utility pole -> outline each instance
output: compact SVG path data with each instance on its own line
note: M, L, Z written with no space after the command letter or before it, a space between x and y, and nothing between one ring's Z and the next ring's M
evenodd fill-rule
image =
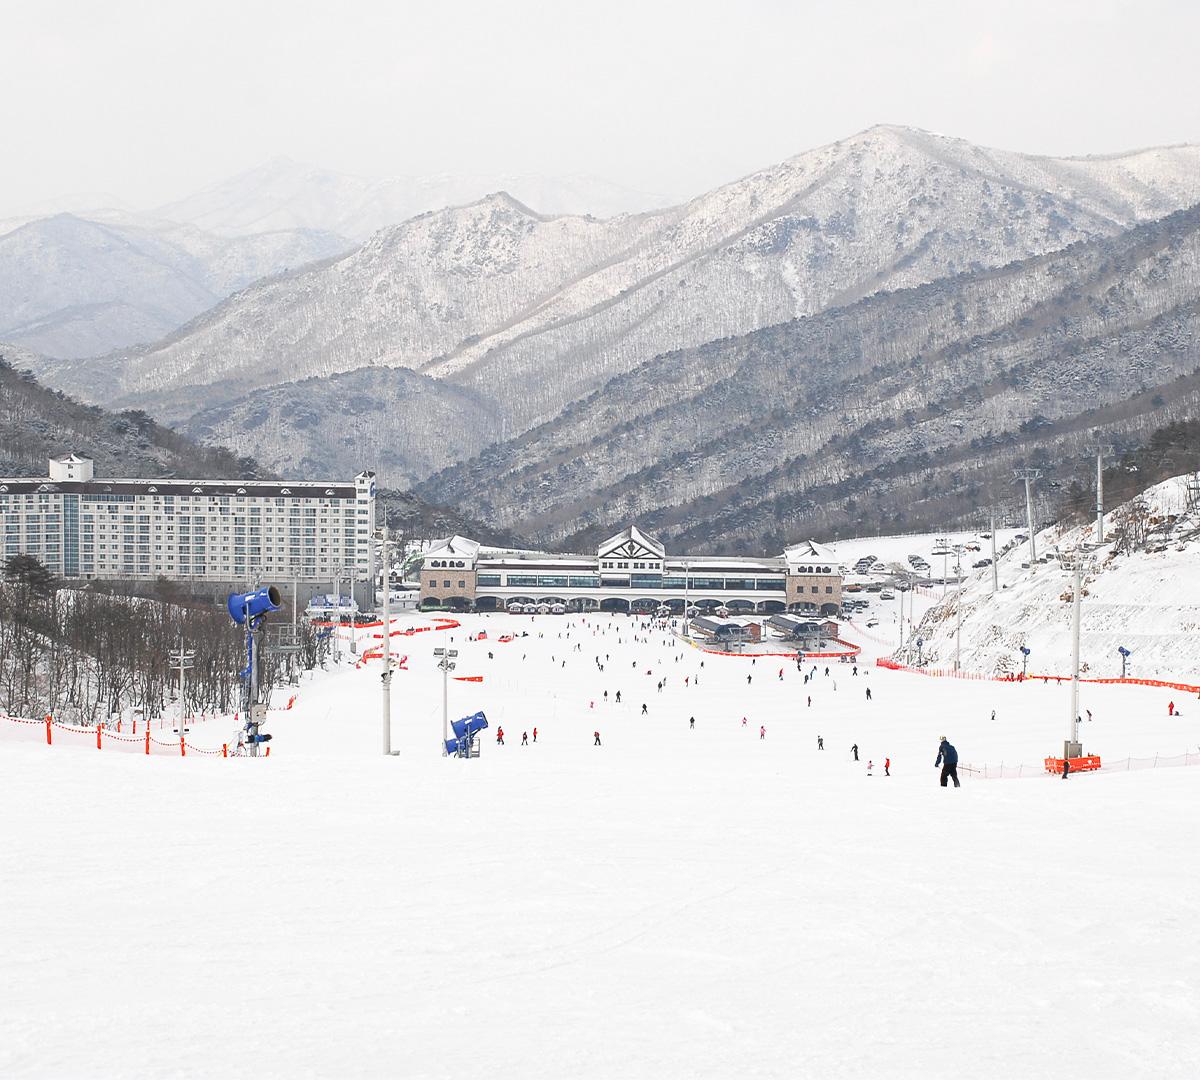
M181 736L185 734L185 672L193 667L195 653L191 650L184 650L182 637L178 647L170 653L171 666L177 668L179 672L179 708L178 729Z
M383 638L382 657L383 661L382 688L382 741L384 754L390 756L392 752L391 745L391 711L390 684L392 675L390 649L390 574L388 570L388 539L385 525L382 531L382 546L384 569L382 604L382 622Z
M1031 574L1036 572L1036 562L1037 558L1032 506L1032 483L1041 478L1042 472L1038 469L1017 470L1014 474L1015 479L1023 481L1025 486L1027 517L1027 526L1029 535L1030 561Z
M903 650L904 640L904 592L898 588L899 610L899 621L900 625L899 634L899 647ZM910 602L910 614L911 612L911 600Z
M946 594L948 585L948 568L949 538L945 537L939 537L934 540L937 548L941 549L944 561L943 580L943 598Z
M993 593L998 592L998 574L997 559L995 514L993 513L990 520L991 542L991 566L992 588Z
M1096 543L1101 545L1104 541L1103 463L1104 457L1113 451L1113 446L1105 444L1099 444L1093 448L1096 454Z

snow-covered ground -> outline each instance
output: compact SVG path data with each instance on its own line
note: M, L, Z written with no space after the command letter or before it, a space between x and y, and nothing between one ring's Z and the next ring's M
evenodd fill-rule
M1063 744L1067 687L967 682L833 664L807 684L791 665L707 654L619 617L464 616L460 629L394 639L409 668L394 678L394 759L381 755L378 662L306 680L293 711L272 714L272 756L266 760L146 757L0 738L0 1073L3 1077L797 1077L1193 1077L1200 1073L1200 947L1193 927L1200 896L1200 767L1010 780L964 779L962 790L939 789L933 764L939 734L948 734L966 763L1036 763ZM1086 749L1111 758L1198 750L1198 704L1153 687L1084 687ZM483 683L449 682L451 717L483 709L507 737L470 762L440 757L442 683L431 650L446 643L459 650L457 676L483 676ZM396 627L430 623L406 612ZM504 630L531 635L499 644Z
M1084 545L1095 566L1085 584L1081 612L1081 668L1085 676L1116 678L1122 673L1119 646L1131 650L1126 672L1132 677L1200 681L1200 514L1186 512L1186 477L1176 477L1148 489L1141 497L1149 517L1157 520L1141 551L1119 553L1111 542L1130 506L1126 503L1107 514L1105 544L1096 546L1094 522L1075 528L1052 527L1041 531L1036 539L1039 562L1030 568L1028 544L1018 546L998 561L999 592L993 593L990 568L970 572L961 594L961 665L964 670L987 673L1021 670L1020 646L1030 647L1029 671L1057 675L1070 673L1073 576L1060 559ZM922 658L931 666L951 667L955 653L956 611L953 585L947 603L930 611L914 636L923 637ZM901 655L908 663L916 662L915 643Z

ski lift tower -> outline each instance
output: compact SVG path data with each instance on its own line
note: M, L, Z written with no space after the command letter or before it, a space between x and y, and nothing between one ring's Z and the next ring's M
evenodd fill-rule
M1043 476L1040 469L1028 468L1014 472L1014 479L1023 482L1025 487L1028 536L1030 555L1030 567L1031 575L1036 573L1037 553L1032 504L1032 484Z

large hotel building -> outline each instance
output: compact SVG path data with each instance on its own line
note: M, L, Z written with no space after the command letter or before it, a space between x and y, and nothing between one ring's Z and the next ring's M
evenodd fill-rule
M0 524L3 528L5 558L20 553L31 554L64 579L151 580L160 577L214 586L245 586L269 581L290 594L293 581L301 598L329 590L333 581L355 580L355 593L371 604L375 571L375 476L365 471L349 482L322 482L95 478L92 460L74 454L50 460L46 478L0 478Z
M702 609L727 608L730 612L763 613L797 612L835 617L841 611L843 570L830 550L810 541L789 548L778 557L758 558L720 556L668 557L662 544L633 526L603 542L594 555L572 555L486 548L459 535L437 542L422 555L420 595L422 605L475 610L503 610L513 604L562 605L573 611L653 611L664 605L677 614L692 606Z

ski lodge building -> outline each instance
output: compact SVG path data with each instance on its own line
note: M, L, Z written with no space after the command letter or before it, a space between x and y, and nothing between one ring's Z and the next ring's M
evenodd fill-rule
M632 526L603 542L593 556L487 548L459 535L439 541L423 554L419 573L421 606L441 606L456 610L505 611L510 604L563 605L569 611L653 612L663 605L678 615L691 606L706 611L724 607L731 613L780 613L788 611L813 615L838 616L842 598L842 568L830 550L810 540L789 548L778 557L762 558L720 556L670 557L659 541Z

